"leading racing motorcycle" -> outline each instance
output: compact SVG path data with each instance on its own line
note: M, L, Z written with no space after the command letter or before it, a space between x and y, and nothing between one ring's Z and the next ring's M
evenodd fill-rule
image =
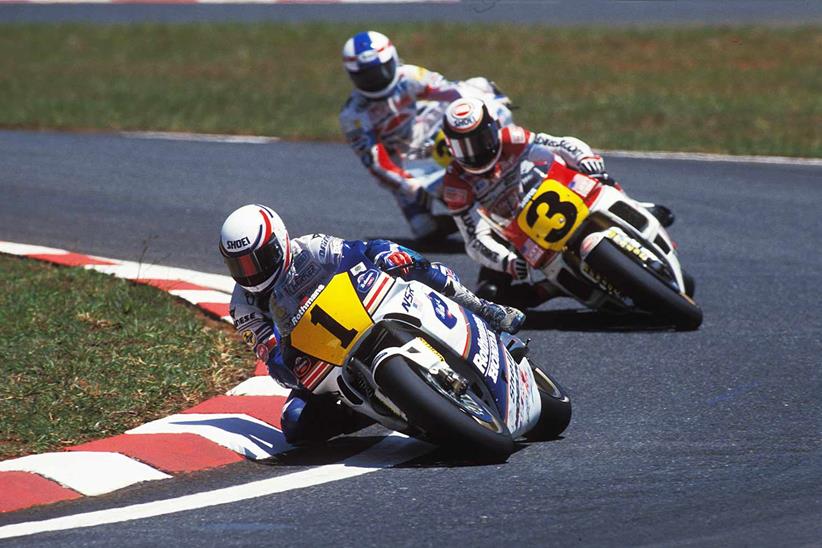
M531 172L541 175L521 199L513 219L497 219L480 211L496 235L509 244L530 266L528 284L545 299L560 296L572 297L589 308L618 312L639 312L652 315L655 320L682 330L697 329L703 320L702 311L693 299L694 280L681 268L674 243L660 223L642 203L632 199L618 187L576 172L555 160L550 166L528 165ZM520 306L537 306L540 302L529 303L513 302L507 297L516 292L517 285L500 284L495 291L478 291L483 297Z
M298 361L294 371L304 386L316 394L334 394L349 407L387 427L455 450L475 460L503 461L514 451L516 438L551 439L560 435L571 421L571 402L566 392L545 369L527 358L528 347L512 335L498 336L481 318L424 284L396 278L377 268L364 254L364 244L347 245L335 276L315 291L298 312L289 342L293 348L316 359Z

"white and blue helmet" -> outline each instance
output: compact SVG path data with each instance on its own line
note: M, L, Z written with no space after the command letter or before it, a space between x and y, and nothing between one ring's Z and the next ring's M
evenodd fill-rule
M342 50L343 64L356 88L366 97L375 99L385 97L391 93L399 78L399 73L397 69L399 62L396 49L388 38L379 32L371 31L365 31L357 34L347 40Z

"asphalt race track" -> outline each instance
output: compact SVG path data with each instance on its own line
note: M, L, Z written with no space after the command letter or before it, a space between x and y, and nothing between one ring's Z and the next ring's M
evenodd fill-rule
M822 538L822 455L820 451L822 323L820 308L822 166L612 159L608 168L634 196L671 205L679 217L671 232L680 245L682 262L697 280L696 296L706 312L704 325L694 333L656 331L576 309L568 300L530 314L527 331L534 352L573 393L575 415L563 440L524 446L502 466L468 466L433 453L406 464L355 478L242 502L137 521L0 541L0 545L52 546L219 545L440 545L495 546L500 544L625 545L814 545ZM230 210L249 201L270 204L282 214L293 234L324 230L348 238L409 237L390 198L370 181L353 155L340 144L224 144L135 139L115 136L0 131L0 239L223 273L216 247L219 225ZM359 437L337 441L329 448L306 451L269 465L246 463L131 488L108 495L0 516L0 525L43 519L197 492L302 470L361 450L384 432L374 427ZM454 241L428 251L430 257L448 262L468 281L477 271Z
M74 22L111 23L155 22L172 23L218 21L255 22L266 21L295 22L318 21L349 22L426 22L430 21L535 23L552 26L587 25L604 26L695 25L727 25L760 24L768 25L809 24L822 21L822 3L810 0L781 0L777 2L758 0L687 0L665 1L565 0L468 0L445 3L353 3L306 5L300 0L278 4L234 3L190 5L186 0L171 0L155 3L132 4L125 0L126 4L103 5L90 3L49 5L23 4L0 5L0 22Z

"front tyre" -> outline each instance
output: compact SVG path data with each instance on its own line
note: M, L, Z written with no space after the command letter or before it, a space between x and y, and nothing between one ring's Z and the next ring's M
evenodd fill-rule
M630 298L639 309L652 313L662 321L669 322L678 330L695 330L701 325L703 317L702 311L692 299L677 292L654 274L624 254L609 239L603 239L587 256L586 263L597 273L605 278L623 295Z
M539 393L541 402L541 411L539 420L536 426L526 433L525 438L531 441L540 441L556 439L562 434L569 424L572 416L572 405L569 397L561 386L542 366L531 363L532 369Z
M473 414L455 400L433 385L436 381L430 378L425 381L402 356L394 356L383 362L376 370L375 379L380 389L406 416L410 425L424 431L427 439L446 447L457 450L475 460L486 462L504 462L514 450L515 444L507 428L494 411L489 413L486 405L477 397L470 404L478 409L478 413ZM486 416L486 420L477 417Z

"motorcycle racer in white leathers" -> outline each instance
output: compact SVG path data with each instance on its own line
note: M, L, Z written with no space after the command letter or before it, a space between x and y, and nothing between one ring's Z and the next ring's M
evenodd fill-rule
M423 116L418 116L418 101L424 100L447 103L466 95L491 97L498 94L493 85L484 78L473 78L464 82L450 82L440 74L418 66L400 63L395 47L385 35L372 31L358 33L349 39L342 48L343 64L349 75L355 88L341 110L339 122L348 143L380 185L392 192L414 235L419 238L428 238L445 235L455 230L450 216L433 216L431 198L412 174L404 168L405 160L409 152L423 149L432 132L432 122L438 126L440 122L439 115L433 121ZM502 102L496 102L494 106L502 117L510 117L510 112Z
M281 416L283 432L288 442L318 441L357 428L357 419L348 408L325 396L314 396L304 383L322 363L289 347L289 336L316 289L331 280L347 248L360 246L367 257L388 273L424 283L480 316L495 330L513 333L525 322L523 312L480 299L461 284L455 274L441 263L431 263L412 250L386 240L350 241L323 234L314 234L291 239L279 216L267 206L253 204L241 207L229 215L221 229L220 252L236 284L231 300L230 311L235 327L248 345L252 346L258 358L266 363L272 377L280 383L293 389Z
M544 133L535 133L515 125L501 127L493 112L481 99L463 98L450 104L444 115L443 128L453 159L446 171L443 183L443 199L454 218L465 242L468 255L483 267L480 276L480 287L486 279L499 284L501 279L488 271L505 272L513 280L525 280L528 276L527 263L493 232L489 219L498 224L506 225L517 212L521 198L528 189L524 187L522 167L524 163L543 165L546 173L550 163L557 161L608 184L619 185L608 176L603 158L594 152L588 144L574 137L557 137ZM668 226L674 217L665 206L653 206L650 211L659 217L668 215ZM526 182L531 185L539 180Z

